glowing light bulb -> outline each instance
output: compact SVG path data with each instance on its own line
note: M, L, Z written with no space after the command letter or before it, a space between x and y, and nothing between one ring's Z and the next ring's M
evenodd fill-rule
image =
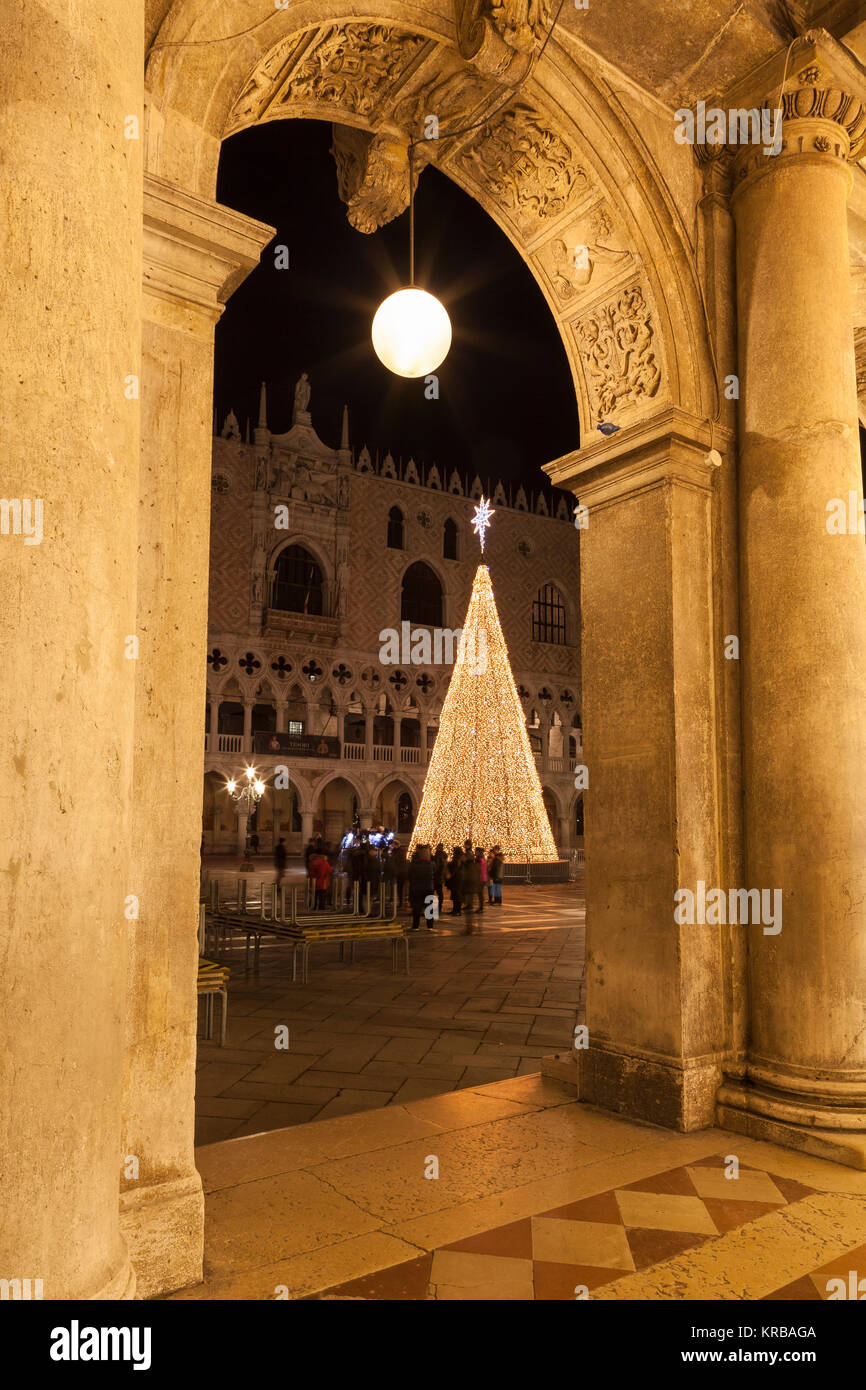
M451 345L452 331L449 316L441 302L429 293L416 287L408 287L395 292L381 303L374 317L372 328L373 345L379 359L392 372L405 378L417 378L432 372L445 358Z
M226 789L230 794L234 793L236 787L236 783L234 779L227 780Z
M252 781L255 775L255 769L251 767L247 767L246 772L247 780Z
M263 794L265 785L263 781L257 778L254 783L254 789L256 793L260 796Z

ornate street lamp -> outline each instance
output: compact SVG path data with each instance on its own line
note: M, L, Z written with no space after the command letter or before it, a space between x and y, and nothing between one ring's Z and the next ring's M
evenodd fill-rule
M254 767L248 766L246 770L246 781L237 782L233 777L226 782L226 791L235 803L237 814L246 816L247 826L250 817L264 794L265 782L259 778ZM247 844L247 837L245 837L244 856L239 872L253 872L254 867L250 859Z

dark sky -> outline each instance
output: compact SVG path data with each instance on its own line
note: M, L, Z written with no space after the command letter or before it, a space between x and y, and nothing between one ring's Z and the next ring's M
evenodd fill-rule
M310 373L312 422L327 445L339 445L342 403L349 404L351 445L444 466L488 478L521 479L537 489L547 482L539 467L579 445L577 410L567 358L550 312L531 273L504 234L470 197L432 167L423 171L416 196L416 283L441 297L451 317L454 336L450 353L439 369L440 399L424 400L424 381L396 378L375 358L369 327L380 300L408 281L408 212L370 236L352 229L338 194L329 123L285 119L250 128L223 143L217 196L220 201L278 228L277 242L289 247L290 269L275 269L273 245L264 252L261 265L232 296L216 331L215 402L220 423L232 407L244 432L248 415L255 425L260 380L268 381L270 428L276 433L290 428L294 384L303 369Z

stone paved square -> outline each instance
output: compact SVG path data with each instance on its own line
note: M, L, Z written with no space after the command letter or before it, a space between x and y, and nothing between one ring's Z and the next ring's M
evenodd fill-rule
M505 905L481 913L481 934L462 935L463 919L443 917L433 931L423 929L410 935L410 975L392 975L390 942L359 942L354 963L340 962L337 944L313 949L309 984L291 983L291 956L286 945L262 939L260 973L244 975L244 948L238 944L224 956L231 970L226 1047L199 1039L196 1095L196 1144L203 1144L454 1091L540 1070L542 1056L570 1046L576 1019L583 1016L584 904L582 883L545 886L507 886ZM283 1023L289 1029L289 1049L277 1050L274 1031Z

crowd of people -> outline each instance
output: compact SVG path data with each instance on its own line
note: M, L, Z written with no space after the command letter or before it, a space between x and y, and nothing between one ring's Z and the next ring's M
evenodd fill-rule
M441 915L463 916L470 931L472 917L486 907L502 906L503 854L496 844L488 852L466 840L462 846L453 846L450 856L441 842L433 849L428 845L417 846L410 859L405 844L380 834L370 838L359 834L344 849L317 836L310 840L304 851L305 870L310 881L315 908L326 908L333 874L345 874L345 902L351 904L357 883L362 897L369 887L371 895L384 883L390 905L396 892L398 913L408 906L412 915L412 930L420 930L422 917L430 930ZM285 872L285 849L282 840L274 856L278 883ZM446 889L452 905L447 915L444 904Z

